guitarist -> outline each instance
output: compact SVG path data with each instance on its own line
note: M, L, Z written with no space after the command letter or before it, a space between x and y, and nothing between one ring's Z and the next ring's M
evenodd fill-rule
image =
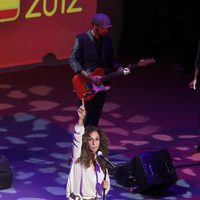
M79 34L76 38L75 41L70 58L69 59L69 64L73 71L78 74L89 82L99 86L101 82L100 78L91 75L93 71L98 68L104 68L105 74L109 73L110 69L119 70L123 71L124 75L129 74L130 70L127 68L122 68L116 61L113 57L113 48L111 38L107 34L109 30L112 26L110 18L106 14L98 13L92 18L91 27L86 33ZM97 126L101 115L107 92L105 91L101 91L96 93L94 97L88 101L85 102L86 113L87 113L85 121L85 126L90 125ZM79 97L79 107L81 102Z

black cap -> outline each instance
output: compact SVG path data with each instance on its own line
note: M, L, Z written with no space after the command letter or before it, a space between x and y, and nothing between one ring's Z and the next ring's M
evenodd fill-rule
M105 14L101 13L96 14L93 18L92 21L93 24L96 24L104 28L108 28L112 27L111 21L109 17Z

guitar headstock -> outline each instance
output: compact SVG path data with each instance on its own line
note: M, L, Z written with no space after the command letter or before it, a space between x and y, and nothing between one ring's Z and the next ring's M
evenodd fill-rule
M156 62L154 58L149 58L147 59L140 59L138 63L138 67L139 66L143 67L149 65L150 64L154 64Z

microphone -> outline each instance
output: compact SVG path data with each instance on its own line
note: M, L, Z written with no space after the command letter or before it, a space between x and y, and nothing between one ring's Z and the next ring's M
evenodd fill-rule
M97 156L103 159L106 163L107 164L108 164L110 168L114 168L116 166L111 162L105 157L104 157L102 152L100 151L98 151L97 154Z

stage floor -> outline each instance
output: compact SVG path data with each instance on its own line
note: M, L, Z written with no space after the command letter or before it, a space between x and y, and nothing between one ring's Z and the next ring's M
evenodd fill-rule
M131 75L114 79L105 104L100 123L100 127L106 132L110 140L110 152L109 159L115 164L122 164L126 163L136 156L146 152L155 152L166 148L171 156L174 167L181 167L176 169L178 181L166 188L163 192L151 194L134 193L116 183L115 177L111 175L111 189L106 199L119 200L126 200L133 199L137 200L150 199L176 200L189 199L200 199L200 166L191 166L200 162L200 154L195 147L200 143L199 135L200 115L200 85L197 85L197 91L189 90L189 83L193 77L193 73L180 73L174 64L163 60L157 60L157 62L147 67L134 70ZM68 65L64 66L47 66L24 70L1 73L0 84L0 134L1 138L0 147L0 154L6 156L10 162L13 173L13 183L11 188L4 190L0 190L0 199L5 200L65 200L65 187L70 167L67 163L67 155L71 145L71 135L76 119L76 98L72 91L71 81L73 74ZM122 59L124 66L134 61L130 59Z

